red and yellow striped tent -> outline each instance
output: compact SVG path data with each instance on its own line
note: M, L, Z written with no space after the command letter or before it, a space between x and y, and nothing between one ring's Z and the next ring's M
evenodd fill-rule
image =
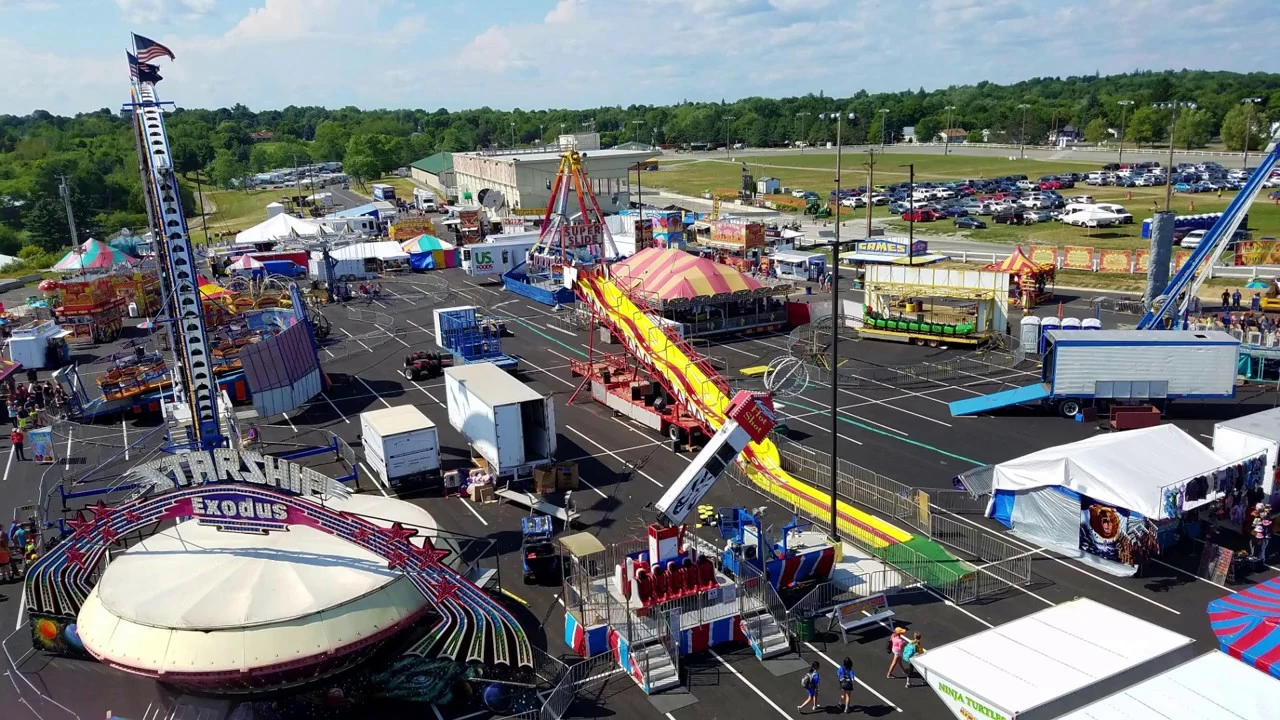
M655 297L665 301L711 296L716 294L759 289L763 284L731 267L706 258L701 258L677 249L650 248L641 251L630 258L613 266L612 277L625 290Z
M1015 247L1014 252L1002 261L985 266L986 270L1006 273L1014 275L1034 275L1043 273L1054 269L1049 265L1043 265L1036 263L1029 258L1020 247Z

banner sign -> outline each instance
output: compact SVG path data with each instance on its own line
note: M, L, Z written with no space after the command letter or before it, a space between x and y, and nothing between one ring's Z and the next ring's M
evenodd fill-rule
M480 229L482 211L478 210L459 210L458 214L460 229L472 231Z
M541 207L539 208L515 208L511 211L514 215L524 217L533 216L542 217L546 215L547 207Z
M726 415L740 425L748 434L753 442L762 442L777 424L777 416L773 408L770 396L764 393L754 393L744 390L736 393L726 411Z
M52 464L56 462L53 432L51 427L41 427L32 429L27 432L27 437L34 461L43 464Z
M939 680L933 680L931 684L936 683L935 689L957 717L966 720L1008 720L1008 715L1004 712L995 708L959 689Z
M1175 273L1181 269L1186 262L1190 259L1192 252L1188 250L1183 251L1181 250L1174 253L1174 271Z
M712 222L711 244L737 250L742 250L760 247L764 247L766 243L763 223Z
M1135 251L1135 272L1139 274L1148 274L1150 267L1150 261L1151 255L1150 250L1144 249Z
M1236 243L1234 251L1234 264L1238 266L1269 265L1280 264L1280 245L1274 240L1260 240L1256 241L1243 241Z
M1058 248L1055 246L1030 246L1028 255L1031 261L1037 264L1044 265L1058 266Z
M1095 252L1094 248L1074 246L1066 246L1062 248L1062 268L1092 271L1094 268L1094 260Z
M1129 565L1133 565L1133 550L1129 535L1131 523L1138 529L1142 521L1136 517L1131 518L1129 511L1097 501L1085 495L1080 495L1080 505L1079 550L1109 561Z
M574 248L601 244L603 240L603 227L597 223L589 224L568 224L561 227L561 240L564 246Z
M859 241L854 244L854 252L860 253L902 257L907 256L907 243L905 239L901 241L881 239ZM912 243L912 255L918 258L929 254L927 241L917 240Z
M426 218L402 218L390 226L390 239L401 242L415 238L423 234L436 235L436 229L433 221Z
M1099 272L1112 273L1130 273L1132 268L1132 263L1133 255L1132 251L1124 250L1104 249L1099 252Z

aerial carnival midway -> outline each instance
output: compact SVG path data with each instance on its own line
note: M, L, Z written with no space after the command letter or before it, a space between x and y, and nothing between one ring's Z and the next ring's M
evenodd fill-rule
M92 658L134 674L163 679L173 686L209 692L245 692L323 678L347 667L427 613L435 620L408 652L420 656L486 665L515 677L535 664L529 636L507 609L444 561L450 552L436 547L434 522L422 510L391 499L374 508L337 481L293 460L245 450L238 418L216 379L199 279L200 259L189 236L171 157L153 60L174 55L165 47L135 35L135 53L129 53L131 96L124 108L132 117L149 219L154 233L164 296L158 319L172 351L172 383L162 405L167 440L159 457L136 465L93 490L62 494L63 498L99 494L96 505L71 511L66 536L29 568L25 584L26 611L36 651ZM272 615L261 631L216 620L204 626L179 623L159 628L141 612L128 618L110 598L116 566L132 566L145 578L160 577L137 546L123 547L123 538L141 533L153 540L184 530L195 533L202 527L229 534L275 537L289 553L288 537L306 539L341 557L332 540L352 546L348 558L381 560L386 571L365 573L363 592L400 586L413 587L417 602L396 590L399 606L386 609L366 626L352 620L317 645L283 626L305 624L297 615L306 615L324 636L324 614L336 608L351 611L360 598L326 597L327 603L294 607L295 616ZM309 383L295 383L287 401L295 408L315 394ZM310 324L301 311L298 326L308 331L305 353L319 369ZM241 645L233 664L218 666L225 653L217 647L232 639ZM275 652L291 641L299 646ZM117 559L107 568L108 552Z

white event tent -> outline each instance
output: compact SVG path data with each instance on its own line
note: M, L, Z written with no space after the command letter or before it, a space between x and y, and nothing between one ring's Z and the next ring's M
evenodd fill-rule
M274 216L236 235L236 245L245 245L274 242L291 237L314 237L320 232L316 224L295 217L286 213L282 213Z

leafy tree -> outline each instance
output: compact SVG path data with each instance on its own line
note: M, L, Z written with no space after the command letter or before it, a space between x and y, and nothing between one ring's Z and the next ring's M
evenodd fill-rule
M52 251L78 244L99 233L98 225L92 213L85 203L82 195L72 189L71 194L71 205L77 231L77 238L72 238L68 227L65 207L61 199L43 198L34 203L24 217L24 225L32 242L43 250Z
M208 167L209 180L218 187L227 188L233 187L234 182L245 177L248 172L248 166L238 158L234 151L226 149L220 149L215 153L215 157Z
M883 127L884 114L879 112L875 112L868 127L867 134L867 139L869 143L874 144L880 143L882 138L887 142L892 140L891 136L884 132Z
M1235 105L1227 112L1222 122L1220 131L1221 137L1228 150L1240 152L1245 148L1246 138L1246 125L1252 131L1247 134L1248 140L1248 149L1252 151L1262 149L1265 140L1263 131L1267 125L1267 121L1257 109L1248 107L1244 105Z
M0 225L0 254L12 255L16 256L23 246L23 237L18 231L6 225Z
M968 132L967 141L969 143L980 143L984 142L984 135L982 129L973 129Z
M1086 125L1083 133L1085 141L1090 143L1097 144L1107 141L1110 137L1109 128L1108 124L1103 118L1099 117L1092 120Z
M1176 122L1174 143L1186 149L1204 147L1208 144L1213 132L1213 119L1206 110L1199 109L1181 111Z
M316 125L314 139L310 147L313 159L317 161L335 161L342 160L345 154L347 145L350 141L351 133L348 127L342 123L332 120L325 120Z
M941 132L943 123L940 119L933 117L924 117L915 123L915 129L916 137L918 142L934 142L938 141L938 136Z
M378 178L382 175L381 167L377 159L367 153L349 153L344 158L344 169L346 173L361 183Z
M1165 119L1165 114L1152 107L1141 107L1134 111L1127 120L1126 129L1126 140L1136 145L1151 144L1164 136L1166 128Z

